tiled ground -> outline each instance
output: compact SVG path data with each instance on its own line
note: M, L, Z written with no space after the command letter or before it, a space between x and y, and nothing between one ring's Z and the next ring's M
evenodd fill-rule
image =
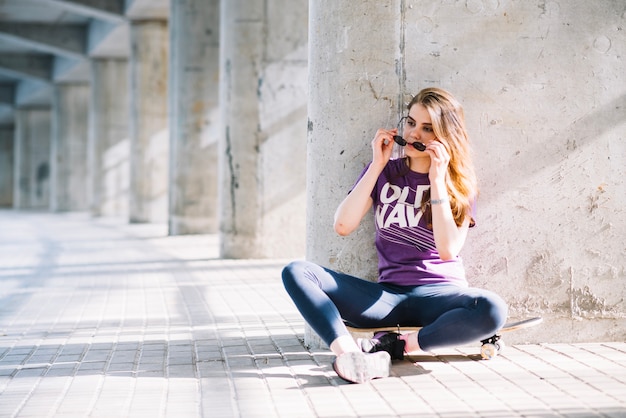
M219 260L215 236L166 237L163 225L131 225L111 219L91 220L84 214L44 214L0 210L0 417L168 416L179 417L501 417L626 417L626 344L621 342L511 346L494 361L478 361L479 346L450 350L393 364L393 377L362 385L346 384L331 369L332 354L323 350L308 350L302 345L303 322L282 288L279 273L286 260Z

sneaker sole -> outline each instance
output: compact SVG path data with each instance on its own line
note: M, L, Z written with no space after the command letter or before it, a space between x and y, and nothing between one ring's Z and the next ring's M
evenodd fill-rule
M368 354L360 352L349 352L338 356L333 364L335 371L341 378L347 381L355 383L364 383L370 380L378 378L388 377L390 372L391 358L387 352L382 351Z

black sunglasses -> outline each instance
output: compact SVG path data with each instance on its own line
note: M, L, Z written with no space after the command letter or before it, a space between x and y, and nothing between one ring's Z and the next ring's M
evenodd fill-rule
M407 142L402 136L398 135L394 135L393 138L394 142L401 146L405 146L408 144ZM425 151L426 147L423 143L419 142L415 142L411 144L409 145L411 145L416 149L420 151ZM401 126L408 117L404 115L400 120L397 125L398 131L401 131Z

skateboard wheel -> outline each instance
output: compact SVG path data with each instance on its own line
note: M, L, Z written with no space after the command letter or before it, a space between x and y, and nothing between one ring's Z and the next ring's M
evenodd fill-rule
M499 350L496 344L488 343L486 343L481 346L481 355L483 359L488 360L495 358L497 355Z
M495 345L496 348L498 353L501 353L504 349L506 345L505 344L503 340L500 340L496 342Z

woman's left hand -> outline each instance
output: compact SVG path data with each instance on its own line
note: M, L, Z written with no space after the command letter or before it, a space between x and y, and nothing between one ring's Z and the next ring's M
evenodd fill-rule
M430 155L431 162L429 172L429 179L431 183L445 182L446 177L450 160L450 156L444 145L436 139L428 144L425 151Z

